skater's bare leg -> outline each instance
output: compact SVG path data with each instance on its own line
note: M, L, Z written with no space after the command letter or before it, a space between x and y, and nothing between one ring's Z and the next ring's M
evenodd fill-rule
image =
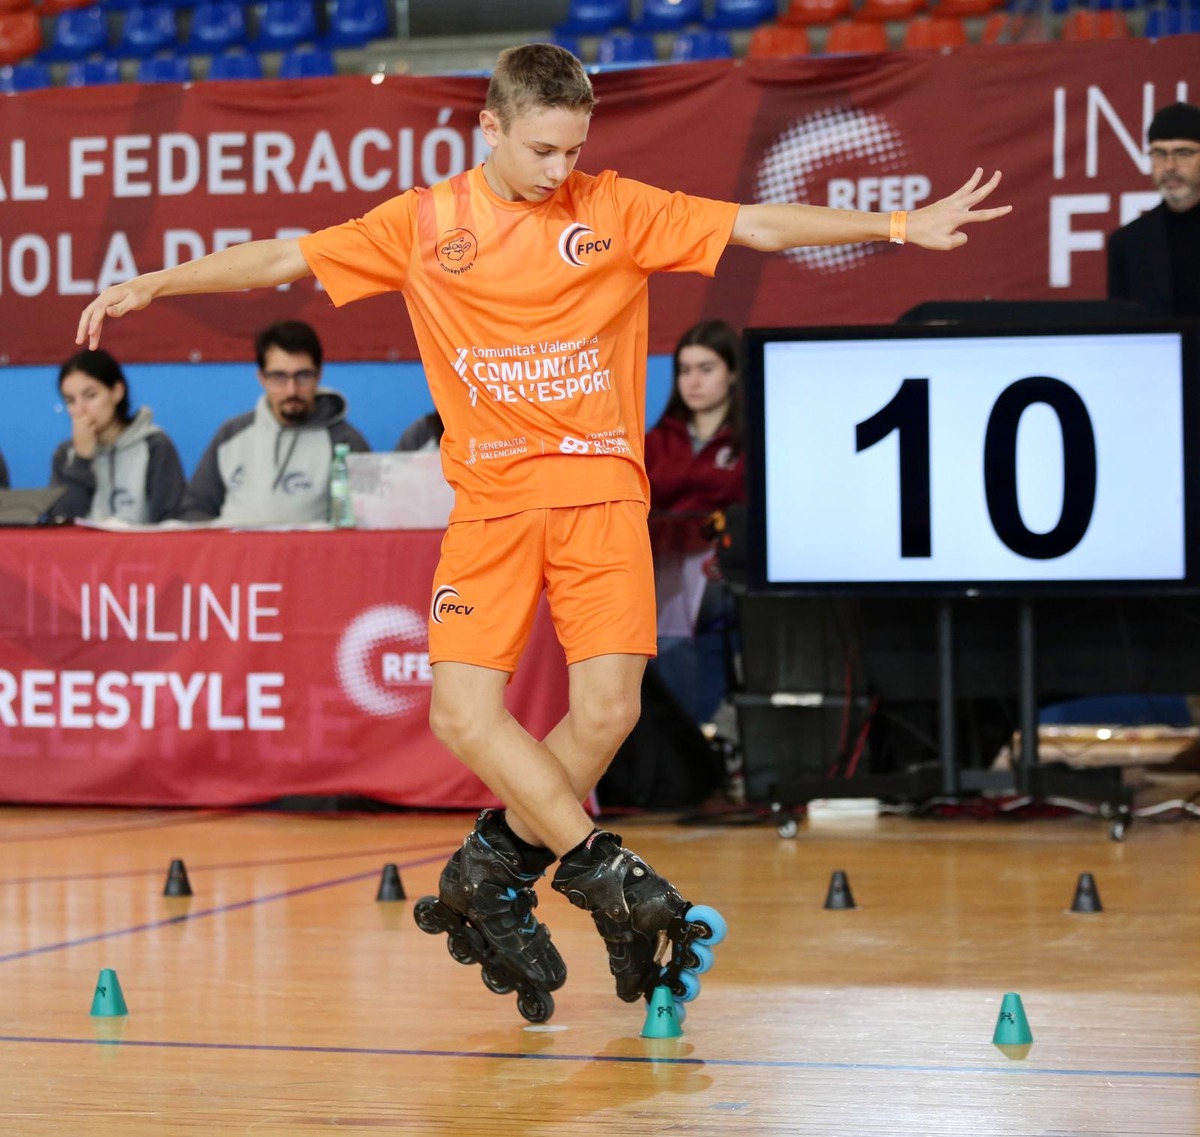
M430 721L434 734L506 804L509 823L516 835L531 844L547 846L559 856L585 839L594 828L581 803L595 784L640 714L640 686L645 657L607 654L570 666L569 711L541 744L508 713L503 700L508 673L468 664L443 662L434 665L434 687Z

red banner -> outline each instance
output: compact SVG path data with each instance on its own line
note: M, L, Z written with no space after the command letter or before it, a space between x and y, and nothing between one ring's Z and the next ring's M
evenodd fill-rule
M431 679L425 623L441 534L430 532L112 534L69 530L7 534L0 544L0 801L145 805L238 805L293 795L359 795L403 805L470 808L496 803L482 784L435 742L427 727ZM532 732L544 736L566 710L566 666L544 606L521 666L507 692L510 709Z
M598 75L600 101L581 169L609 169L665 187L738 202L787 200L882 210L918 206L956 188L977 165L1006 175L996 199L1017 207L1005 222L969 229L970 245L951 257L878 244L805 250L768 257L737 248L726 254L716 280L662 277L655 282L651 350L670 352L679 330L703 315L720 315L740 326L889 322L924 300L1078 298L1104 295L1103 236L1154 201L1141 139L1156 107L1186 96L1197 53L1197 36L1164 39L972 48L957 51L683 65ZM344 77L335 80L57 89L0 100L0 361L56 363L69 353L80 308L103 285L245 240L298 234L359 215L389 195L454 174L487 154L476 124L485 82L472 78ZM318 323L332 359L413 359L415 346L400 297L376 297L335 314L312 280L282 290L159 302L154 319L134 318L113 327L106 342L123 361L241 360L254 333L272 319L290 315Z

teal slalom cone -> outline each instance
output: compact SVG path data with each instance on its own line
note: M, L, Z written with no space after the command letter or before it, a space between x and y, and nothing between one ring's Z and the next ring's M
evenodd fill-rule
M100 971L94 995L90 1014L94 1017L109 1017L128 1015L128 1008L115 970L106 968Z
M673 1038L682 1036L682 1031L673 997L669 988L665 986L658 986L654 990L648 1005L646 1020L640 1037L649 1038Z
M1003 997L1002 1004L992 1040L994 1044L1011 1046L1030 1044L1034 1041L1020 995L1015 993L1006 993Z

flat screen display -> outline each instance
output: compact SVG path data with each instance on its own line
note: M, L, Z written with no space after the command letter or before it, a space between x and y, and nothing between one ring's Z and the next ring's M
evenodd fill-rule
M763 330L747 331L747 413L752 581L759 587L818 592L884 591L939 593L1058 591L1188 591L1200 584L1193 540L1197 452L1195 327L1181 323L1114 329L912 327Z

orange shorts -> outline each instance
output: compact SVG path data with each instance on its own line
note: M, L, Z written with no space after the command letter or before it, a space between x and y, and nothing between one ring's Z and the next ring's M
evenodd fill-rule
M604 654L633 654L651 657L656 653L656 607L646 505L633 500L525 511L499 518L451 523L445 535L434 585L429 624L429 661L466 663L513 672L531 631L541 591L545 588L554 625L569 664Z

